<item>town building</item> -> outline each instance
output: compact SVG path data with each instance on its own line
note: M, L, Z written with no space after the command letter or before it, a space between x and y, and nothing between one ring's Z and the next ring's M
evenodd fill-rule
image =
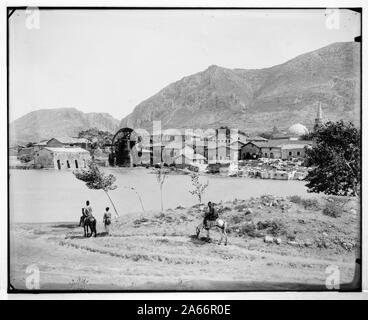
M270 140L266 142L249 142L242 147L241 152L241 160L248 159L255 159L260 157L264 158L279 159L288 160L296 158L305 158L305 149L312 145L312 141L302 140L288 140L280 139L278 140Z
M148 162L148 151L150 151L150 165L162 162L168 165L175 164L177 157L181 156L194 163L200 163L209 161L213 163L220 162L228 162L233 159L237 160L239 156L239 150L244 143L242 142L244 133L237 134L234 129L234 134L227 136L220 129L216 134L216 130L198 131L191 130L167 129L168 130L156 131L150 136L150 143L137 143L134 150L133 165L140 165ZM184 157L182 152L183 148L193 150L193 156L188 157Z
M229 164L239 160L254 159L260 158L287 159L301 158L305 157L305 147L311 145L311 141L307 141L301 140L302 136L309 133L307 128L300 124L295 124L289 128L287 138L277 139L268 139L258 136L248 137L243 133L236 130L227 129L209 130L200 134L191 130L166 130L154 132L145 143L141 142L136 143L132 150L133 155L130 162L134 165L151 165L162 163L169 165L176 165L185 162L207 164Z
M248 137L246 140L246 142L266 142L269 140L260 136L250 136L252 137Z
M298 123L296 123L289 127L287 131L278 131L276 127L273 128L273 131L270 139L275 140L282 140L280 139L289 140L300 140L304 138L302 137L308 136L310 132L307 128L307 127L302 124ZM313 130L315 131L318 127L322 126L325 121L323 116L322 105L319 101L317 104L316 116L314 125ZM248 139L248 141L253 141L255 140Z
M308 134L309 134L309 130L303 125L299 123L289 126L288 133L290 136L291 137L295 137L293 138L299 139L299 138Z
M254 159L258 159L256 158L261 157L261 149L258 143L259 143L258 141L249 141L241 148L240 153L239 160ZM261 142L260 143L264 143L268 141L259 141Z
M312 142L311 142L307 144L303 143L297 144L285 144L281 146L281 159L288 160L290 160L296 158L304 158L305 156L306 148L310 147L310 146Z
M185 146L184 148L180 150L178 155L175 158L173 162L176 166L182 167L191 166L199 166L205 164L206 160L205 157L200 154L195 153L194 149L188 146Z
M89 140L84 138L62 137L55 137L57 138L46 139L48 140L43 140L37 143L33 146L35 152L45 147L77 147L82 148L86 150L90 150L90 142Z
M258 145L260 149L260 156L266 158L281 159L282 156L281 151L281 147L284 142L285 144L285 141L281 139L282 140L271 140L267 142L263 142L257 143L257 147Z
M64 147L64 145L59 141L54 138L50 138L52 139L43 140L33 145L33 151L36 152L42 149L42 148L49 147Z
M220 163L230 163L239 159L240 150L245 144L247 140L245 133L239 130L225 128L217 130L214 134L202 137L200 147L197 146L197 152L203 155L207 159L209 164Z
M148 147L136 149L135 153L134 151L133 154L133 158L132 156L133 161L133 165L145 165L145 166L149 165L154 162L152 161L151 160L151 151L148 145Z
M238 141L234 141L230 143L223 142L215 143L209 143L207 149L207 159L209 164L220 163L224 164L225 163L230 163L239 160L240 151L244 143Z
M76 147L45 147L35 152L34 157L34 163L35 167L40 169L45 168L62 170L60 169L73 169L86 168L88 163L91 159L90 153L86 150L82 148Z
M185 145L185 144L184 140L180 141L181 140L175 140L170 142L163 147L162 152L162 161L165 163L169 165L173 163L178 156L182 154L183 150L183 149L190 148L193 153L194 153L193 149Z
M270 140L299 140L303 138L303 136L307 135L309 134L309 130L303 125L299 123L291 125L286 132L274 132L271 137Z

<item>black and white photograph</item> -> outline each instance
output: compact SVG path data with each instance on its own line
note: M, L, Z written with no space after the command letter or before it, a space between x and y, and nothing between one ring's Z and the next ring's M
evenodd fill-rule
M7 154L8 194L8 293L61 292L199 292L362 291L362 8L301 8L121 7L24 7L8 6L7 11L8 131Z

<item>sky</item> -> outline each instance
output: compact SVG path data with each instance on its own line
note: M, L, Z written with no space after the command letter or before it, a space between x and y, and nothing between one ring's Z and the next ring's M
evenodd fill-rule
M107 112L119 120L131 113L136 105L152 96L169 84L189 75L205 70L210 64L230 68L255 69L269 67L282 63L306 52L312 51L335 42L353 41L355 36L360 35L360 14L348 10L328 11L321 9L298 9L294 10L105 10L41 10L37 13L18 9L9 19L9 116L10 122L34 110L65 107L74 107L84 112Z

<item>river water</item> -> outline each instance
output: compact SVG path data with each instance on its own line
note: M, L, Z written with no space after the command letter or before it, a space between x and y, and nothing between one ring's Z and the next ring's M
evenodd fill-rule
M76 179L71 171L39 170L10 170L10 222L57 222L78 221L81 214L81 209L86 200L90 200L93 210L93 215L101 222L105 206L112 208L108 199L103 191L88 189L83 182ZM201 176L203 182L209 181L209 185L204 195L203 202L212 201L216 202L236 199L246 199L266 194L280 196L299 195L303 197L317 196L308 192L303 181L295 181L267 180L235 177ZM116 183L119 188L109 192L120 215L142 211L138 196L128 187L134 187L141 196L145 210L160 210L160 196L159 187L155 176L150 169L140 168L104 168L106 172L114 174L117 179ZM174 208L179 205L188 206L195 204L196 200L188 191L192 189L190 175L169 175L163 187L164 208Z

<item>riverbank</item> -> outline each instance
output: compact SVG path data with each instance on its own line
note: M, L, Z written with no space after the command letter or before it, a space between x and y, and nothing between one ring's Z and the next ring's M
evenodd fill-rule
M130 214L113 221L111 236L106 236L100 223L97 227L99 235L95 238L84 238L82 229L75 223L12 224L10 230L10 282L16 289L25 289L26 267L35 263L40 271L40 289L65 290L144 290L324 290L328 267L338 268L343 289L351 289L356 270L355 260L360 247L359 217L358 204L354 199L345 204L340 216L331 217L325 209L328 204L320 199L316 201L294 197L288 199L284 197L265 196L244 200L236 200L217 203L216 207L221 217L228 222L229 246L218 246L219 232L211 231L213 241L209 243L194 236L196 225L202 220L203 206L178 207L164 212L150 211L140 215Z
M304 161L301 159L296 159L288 160L263 158L252 160L241 160L230 163L205 164L189 165L184 168L180 166L171 165L169 166L165 164L168 173L172 175L188 175L196 172L202 174L207 174L215 176L231 177L255 178L281 180L304 180L306 177L310 168L303 166ZM31 161L28 163L22 163L18 160L18 164L11 164L10 169L19 169L49 170L51 169L36 169ZM145 168L150 173L155 173L155 168L159 168L158 164L154 165L139 165L132 167L125 167L125 169L132 170ZM113 170L122 167L113 167L102 165L101 168L106 168L109 170Z
M93 208L94 215L101 221L106 206L111 206L106 194L102 191L88 189L82 181L77 180L71 171L43 170L9 170L10 206L10 219L12 223L74 221L79 217L86 200L90 200ZM308 193L303 181L287 181L222 177L218 175L201 176L200 180L209 183L203 198L203 203L217 199L228 201L236 199L247 199L265 194L271 194L279 196L298 195L304 198L319 196ZM160 211L160 189L155 175L150 173L150 169L140 168L106 168L103 172L115 174L117 189L108 192L121 216L134 212L139 213L142 209L138 196L130 187L134 187L141 197L145 210ZM193 189L190 175L172 174L166 178L163 188L164 209L174 208L180 205L188 207L196 203L196 199L188 191Z

